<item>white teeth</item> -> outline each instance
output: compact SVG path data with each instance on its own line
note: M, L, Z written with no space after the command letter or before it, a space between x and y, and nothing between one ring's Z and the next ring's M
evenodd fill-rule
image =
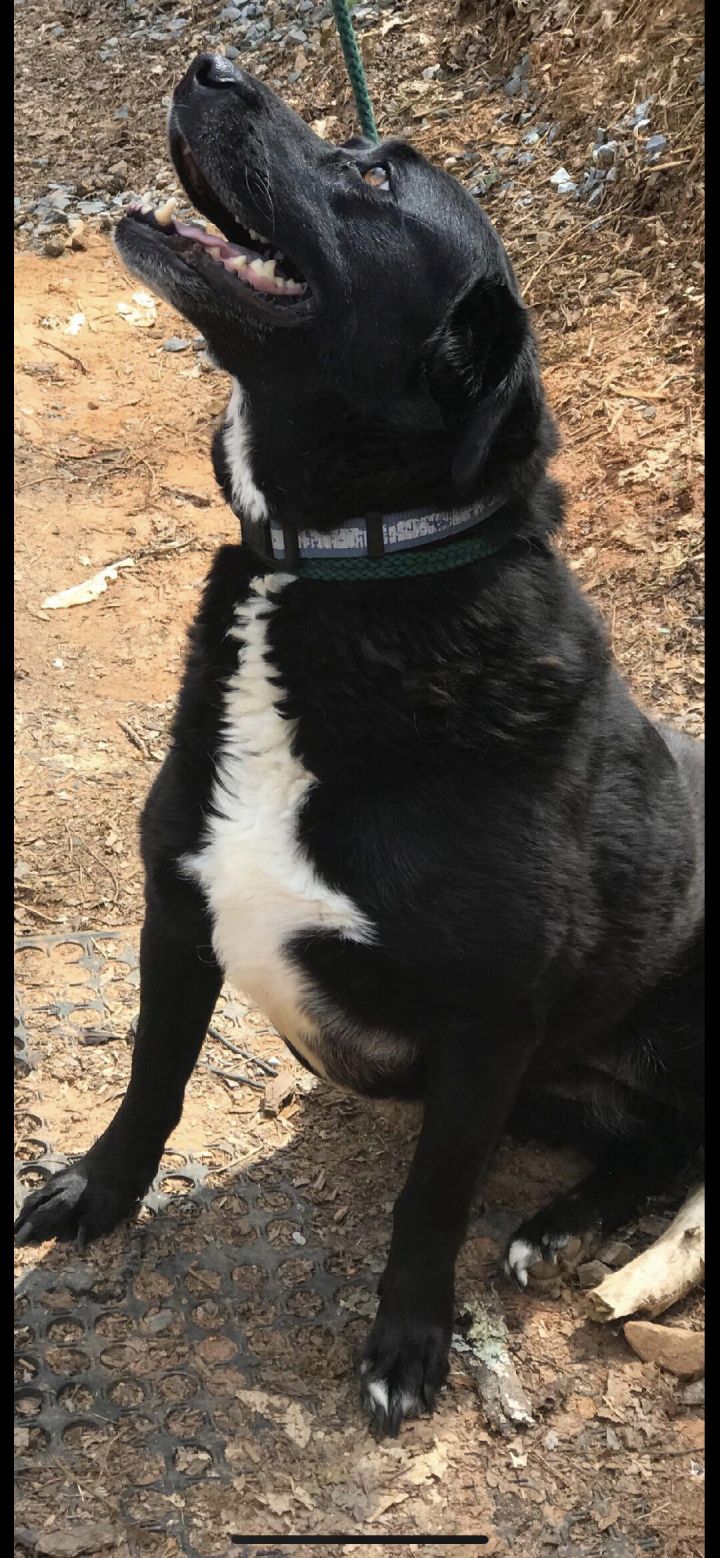
M298 294L304 292L305 288L304 284L291 280L286 280L285 284L285 288L289 293Z
M264 244L267 244L271 241L253 229L248 229L249 234L252 239Z
M165 203L155 209L155 220L162 226L166 226L170 224L174 212L178 204L177 198L170 196Z
M214 260L223 260L222 250L218 247L212 247L208 246L207 251Z
M264 269L263 273L270 279L276 279L276 267L274 258L264 262Z
M224 262L227 269L238 272L248 267L248 261L245 255L233 256Z
M265 262L260 259L256 259L251 262L249 268L253 271L259 274L265 274Z

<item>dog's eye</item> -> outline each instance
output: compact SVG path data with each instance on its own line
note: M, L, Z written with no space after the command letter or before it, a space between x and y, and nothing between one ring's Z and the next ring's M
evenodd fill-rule
M374 188L384 192L389 192L390 185L387 168L377 165L365 171L362 176L364 182Z

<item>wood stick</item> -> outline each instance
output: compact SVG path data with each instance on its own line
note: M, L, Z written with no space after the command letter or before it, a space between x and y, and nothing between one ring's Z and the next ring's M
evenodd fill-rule
M703 1280L705 1267L705 1192L702 1184L692 1192L669 1227L655 1243L620 1270L609 1275L601 1284L585 1296L591 1317L596 1320L607 1322L638 1313L654 1316L662 1313Z

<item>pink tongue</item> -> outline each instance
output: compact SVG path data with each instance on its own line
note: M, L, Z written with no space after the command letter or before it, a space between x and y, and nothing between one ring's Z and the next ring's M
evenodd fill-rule
M209 233L203 229L193 224L175 221L175 232L180 236L190 239L206 247L219 250L223 258L228 258L239 255L245 255L249 260L260 257L256 251L232 244L221 235Z
M221 262L240 255L244 256L248 262L248 268L241 271L242 279L256 290L277 295L285 290L267 276L250 270L250 262L261 257L255 251L229 242L221 236L212 234L193 224L176 221L174 225L175 231L179 236L187 238L215 251Z

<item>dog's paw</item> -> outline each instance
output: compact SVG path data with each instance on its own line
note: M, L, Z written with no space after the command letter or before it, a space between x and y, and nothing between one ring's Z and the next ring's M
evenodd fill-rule
M447 1376L450 1330L418 1319L394 1318L380 1312L370 1332L360 1367L362 1406L369 1413L371 1429L379 1436L397 1437L402 1421L432 1410L437 1395Z
M86 1158L74 1165L53 1174L45 1185L31 1194L23 1205L15 1223L15 1242L19 1245L56 1238L68 1240L74 1238L80 1250L90 1241L110 1231L133 1210L143 1191L136 1194L128 1185L114 1184L108 1179L103 1178Z
M522 1228L513 1236L507 1247L504 1265L506 1274L513 1279L521 1291L527 1288L529 1274L545 1279L559 1274L557 1266L570 1267L574 1265L583 1251L585 1241L582 1236L566 1231L534 1232L528 1236Z

